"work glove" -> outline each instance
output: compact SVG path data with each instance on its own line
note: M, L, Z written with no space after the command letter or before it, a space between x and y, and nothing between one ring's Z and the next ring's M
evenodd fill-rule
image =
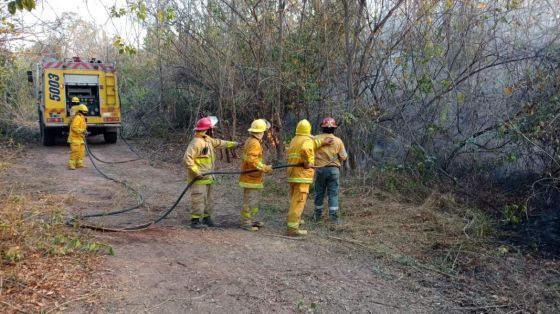
M197 175L193 178L196 180L200 180L204 178L205 177L201 174L195 174Z
M303 168L306 169L314 168L313 164L308 163L304 163Z
M270 165L265 165L262 170L265 173L271 173L273 170L272 166Z

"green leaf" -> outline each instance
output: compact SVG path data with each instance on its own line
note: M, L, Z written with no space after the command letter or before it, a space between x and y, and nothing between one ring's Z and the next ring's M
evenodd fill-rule
M112 44L113 44L114 47L121 47L123 45L122 40L122 38L120 37L116 37Z
M24 8L24 1L22 0L16 0L16 5L19 10L23 10Z
M157 11L156 17L158 21L163 22L165 18L165 16L163 10L159 9Z
M176 13L172 8L168 8L166 13L166 18L168 21L172 21L176 19Z
M75 239L71 241L71 247L73 248L77 248L81 247L82 244L81 243L79 239Z
M396 91L397 87L395 84L391 83L389 83L387 87L390 92L393 93Z
M145 3L144 2L140 2L138 5L137 18L142 21L145 21L148 12L147 11L147 7Z
M428 74L424 73L423 73L418 81L419 88L421 92L426 94L431 92L432 90L432 81Z
M36 8L36 1L34 0L24 0L24 5L26 10L29 11L30 11Z
M458 92L457 95L457 101L459 104L463 104L465 100L465 94L461 92Z
M13 1L9 3L8 4L8 9L9 13L13 15L14 14L15 14L17 10L16 3L17 2Z

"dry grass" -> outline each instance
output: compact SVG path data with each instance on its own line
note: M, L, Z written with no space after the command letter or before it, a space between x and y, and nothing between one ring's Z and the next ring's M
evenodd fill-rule
M338 245L344 246L353 256L356 251L365 260L376 260L373 264L383 279L402 282L406 287L415 291L431 289L453 301L457 306L453 311L488 313L552 313L560 311L560 262L552 260L545 260L525 254L518 249L497 240L499 233L498 219L477 208L463 202L451 193L437 192L402 175L374 173L365 177L345 176L341 184L341 206L344 223L338 226L330 225L326 220L318 224L310 223L305 226L315 235L310 238L321 243L327 248ZM276 173L274 177L268 177L263 199L263 206L269 219L274 225L283 226L288 205L288 190L283 173ZM311 221L313 195L310 195L305 214L306 221Z
M323 228L323 232L336 233L359 242L374 252L414 271L414 278L424 286L429 285L440 290L459 305L458 309L488 312L500 312L521 311L551 313L560 310L560 279L558 270L560 265L557 261L547 261L526 254L516 248L496 240L500 232L497 219L481 210L463 202L450 193L427 192L426 187L414 182L399 181L401 189L388 190L382 175L378 175L369 187L362 187L358 194L351 190L342 191L345 211L345 224L335 228ZM358 180L345 182L345 186L356 184Z
M2 180L9 171L17 171L19 167L15 160L23 157L24 152L21 147L5 141L0 147L0 312L5 313L17 312L24 313L42 311L59 310L74 299L85 294L90 298L91 271L103 255L112 253L112 249L106 245L88 240L87 236L64 226L64 204L73 196L55 195L37 193L28 189L24 185L9 183Z

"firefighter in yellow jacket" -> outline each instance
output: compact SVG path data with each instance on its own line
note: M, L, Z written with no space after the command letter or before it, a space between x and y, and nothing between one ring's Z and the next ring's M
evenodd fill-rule
M254 170L259 171L243 174L239 177L239 185L243 190L243 207L240 213L241 217L240 228L250 231L258 231L260 227L264 227L264 223L254 219L259 211L259 204L261 193L263 186L263 173L267 173L272 172L272 166L263 164L263 152L262 143L265 133L269 128L269 123L263 119L253 120L250 130L249 128L250 136L245 142L243 150L243 161L241 167L241 171Z
M88 111L88 107L83 104L79 104L76 109L77 111L72 119L69 130L69 135L67 141L70 145L70 158L68 162L68 166L70 170L75 170L76 168L80 168L84 167L85 149L85 144L84 144L87 128L86 120L85 115Z
M188 183L196 180L191 188L192 209L191 216L191 227L197 229L209 227L218 227L219 225L212 220L213 211L212 188L214 181L213 176L203 176L204 173L211 172L214 168L215 154L214 150L221 148L233 148L239 145L237 142L221 140L212 138L213 134L213 129L218 121L213 117L205 117L197 121L195 129L195 135L187 147L183 160L186 168Z
M332 140L326 139L314 139L311 133L311 125L309 121L305 119L297 123L296 131L296 135L290 143L287 151L289 164L303 164L303 166L288 168L288 181L290 185L290 190L291 202L288 214L287 223L287 232L288 236L298 236L307 235L307 230L300 229L301 218L309 192L310 185L312 184L314 176L314 166L315 160L314 154L315 148L321 147L324 144L332 144Z

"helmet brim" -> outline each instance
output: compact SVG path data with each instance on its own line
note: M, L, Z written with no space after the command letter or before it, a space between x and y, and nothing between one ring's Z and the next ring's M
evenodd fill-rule
M213 128L217 125L219 121L217 117L215 116L209 116L208 118L210 119L212 127Z

